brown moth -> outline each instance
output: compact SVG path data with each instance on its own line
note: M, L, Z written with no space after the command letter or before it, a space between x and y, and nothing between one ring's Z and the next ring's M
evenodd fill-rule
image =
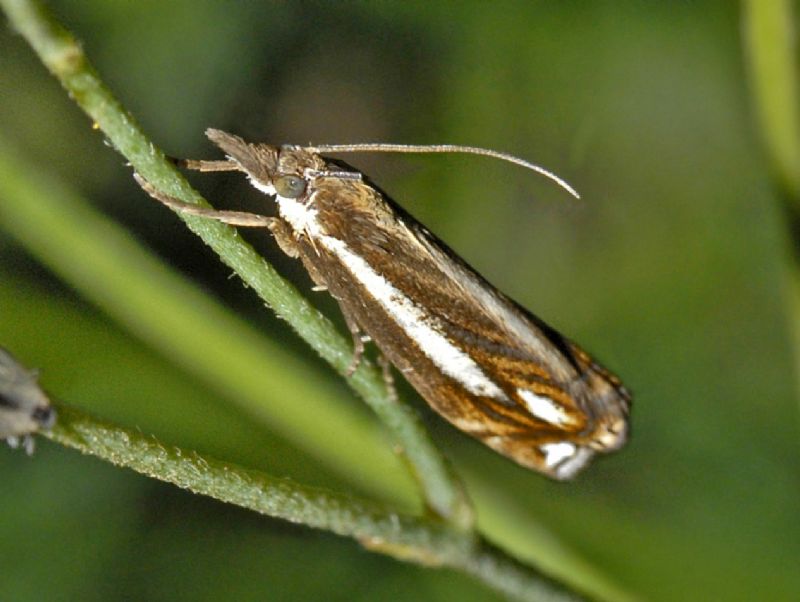
M631 397L618 378L594 361L586 352L495 288L436 237L358 171L343 163L320 156L319 149L249 143L234 135L209 128L207 135L228 157L223 161L184 161L184 166L202 171L243 171L255 188L276 199L277 217L199 208L161 194L140 179L148 194L175 209L237 225L268 228L285 254L301 260L317 287L326 288L338 302L355 341L354 369L363 350L361 333L365 333L435 411L461 430L518 463L556 479L570 479L597 453L614 451L626 443ZM355 149L325 146L325 151Z

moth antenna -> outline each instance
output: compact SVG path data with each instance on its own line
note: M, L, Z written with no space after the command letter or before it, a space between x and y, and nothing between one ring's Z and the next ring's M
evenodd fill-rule
M580 199L579 193L563 179L547 169L511 154L499 151L477 147L457 145L415 145L380 143L360 143L356 144L342 144L320 145L303 147L291 145L287 148L302 149L317 153L380 152L413 153L459 153L479 155L499 159L517 165L535 172L549 179L565 190L575 198Z

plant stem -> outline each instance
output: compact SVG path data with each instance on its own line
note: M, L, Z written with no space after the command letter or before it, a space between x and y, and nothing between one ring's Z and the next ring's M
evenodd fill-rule
M800 116L797 51L795 24L796 20L792 0L744 0L743 5L743 24L745 57L748 64L752 94L760 128L778 183L786 190L795 212L800 212Z
M791 0L744 0L743 7L744 52L750 77L750 86L759 128L778 190L781 195L793 245L794 260L789 267L785 291L793 335L795 365L800 364L800 83L798 79L797 45L795 25L797 17ZM800 370L796 370L796 378L800 378ZM800 379L796 384L800 390Z
M19 152L0 137L0 227L73 288L174 362L185 365L189 370L276 432L315 457L323 465L366 490L409 507L415 507L414 483L404 474L397 457L387 448L385 437L366 413L351 404L335 403L337 392L316 379L306 378L307 363L262 334L162 261L116 224L67 187L23 160ZM349 443L346 447L318 434L321 423L332 433L347 433Z
M273 517L351 537L369 549L403 560L434 567L449 567L472 575L489 586L519 600L564 602L582 599L577 595L519 563L497 548L484 541L475 540L471 534L450 528L436 520L405 515L371 501L304 485L225 463L174 447L166 446L153 438L94 419L72 408L58 404L58 423L46 436L61 444L182 488Z
M0 0L12 24L25 38L75 101L93 120L96 125L142 177L163 192L187 202L208 205L165 158L163 152L155 146L102 82L73 36L49 15L39 3L29 0ZM189 227L207 244L282 318L289 322L302 338L341 374L345 374L352 355L350 343L289 284L228 226L211 220L181 215ZM408 406L394 402L386 392L382 377L371 363L362 362L360 368L347 382L365 400L394 435L413 470L427 504L434 513L461 529L469 529L473 522L473 511L462 485L435 446L417 417Z

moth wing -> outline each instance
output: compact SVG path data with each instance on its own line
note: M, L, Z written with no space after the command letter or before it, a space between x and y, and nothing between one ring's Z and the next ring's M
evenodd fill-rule
M471 433L490 447L524 465L559 479L570 479L590 462L595 453L614 450L623 445L627 437L630 396L615 376L594 361L586 352L527 310L500 292L439 240L417 223L415 237L437 265L443 266L451 283L461 289L460 294L471 299L476 309L475 314L454 318L443 314L440 319L458 322L451 327L452 333L460 333L464 344L473 358L491 374L507 394L512 405L493 399L464 396L462 402L481 409L490 418L484 431Z

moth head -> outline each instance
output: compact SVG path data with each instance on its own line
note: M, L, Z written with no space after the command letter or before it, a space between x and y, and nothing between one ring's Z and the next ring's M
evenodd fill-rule
M278 174L273 179L273 186L277 195L287 198L297 198L301 196L305 193L307 186L306 180L298 175L290 174Z
M269 145L250 143L235 135L217 129L207 129L206 133L207 137L226 154L228 158L236 164L240 170L246 173L255 187L268 194L275 195L275 187L273 183L273 179L279 171L279 161L280 149Z
M272 174L271 183L275 194L286 199L296 199L301 200L306 195L309 185L320 172L325 169L325 162L320 156L296 146L282 146L278 152L276 171Z
M224 152L240 171L246 173L254 187L269 195L276 195L291 199L299 199L305 195L310 180L321 173L326 173L326 161L317 154L298 146L286 146L278 147L256 143L250 143L235 135L217 129L207 129L206 136Z

